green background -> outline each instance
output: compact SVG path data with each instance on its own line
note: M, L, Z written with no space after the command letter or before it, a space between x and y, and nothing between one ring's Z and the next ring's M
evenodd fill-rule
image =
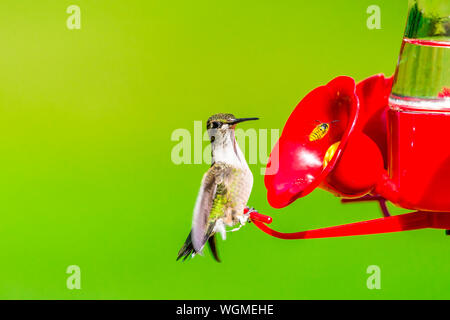
M202 175L210 165L176 165L171 161L172 133L177 128L193 129L193 120L205 120L215 112L231 112L239 116L258 116L262 119L241 128L281 128L295 105L310 90L342 74L353 76L357 81L376 73L392 74L395 68L406 18L407 2L390 0L320 1L210 1L2 0L0 7L0 298L13 299L331 299L450 298L449 248L450 240L442 231L416 231L394 234L318 240L286 241L271 238L250 225L219 243L223 263L217 264L208 253L185 263L175 262L176 255L189 231L193 208ZM281 210L272 209L267 202L259 164L250 166L256 179L249 204L274 217L274 228L285 231L296 231L380 217L376 203L341 205L336 197L319 190ZM381 7L381 31L366 28L367 7L373 3ZM81 30L68 30L66 7L75 3L81 7ZM66 269L70 264L81 267L81 290L68 290ZM366 286L368 265L378 265L381 269L381 290L369 290Z

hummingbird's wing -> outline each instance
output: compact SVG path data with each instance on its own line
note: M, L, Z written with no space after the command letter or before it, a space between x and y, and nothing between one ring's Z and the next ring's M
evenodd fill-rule
M211 236L214 230L215 223L223 209L223 202L226 201L226 195L227 191L224 182L224 177L230 175L232 168L226 164L216 163L205 173L195 207L191 235L192 245L196 252L201 252L205 244Z
M210 212L214 202L215 195L217 190L216 178L215 174L217 169L211 167L204 175L200 189L197 198L194 210L194 214L191 231L188 236L183 246L178 253L177 261L181 258L185 260L193 254L197 253L201 253L204 245L213 232L214 225L209 226L208 220Z

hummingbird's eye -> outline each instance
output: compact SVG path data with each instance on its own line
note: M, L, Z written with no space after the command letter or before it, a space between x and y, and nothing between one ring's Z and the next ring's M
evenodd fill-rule
M221 123L216 121L212 122L212 128L215 129L219 128L221 125Z

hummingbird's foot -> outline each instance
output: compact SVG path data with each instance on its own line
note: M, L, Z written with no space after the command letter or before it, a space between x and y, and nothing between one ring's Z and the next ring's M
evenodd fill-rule
M257 212L257 210L255 208L251 207L246 207L244 210L244 215L249 215L253 212Z
M230 231L230 232L234 232L240 230L247 222L251 222L249 221L251 212L253 212L256 210L253 208L246 208L246 211L245 209L244 214L237 217L239 221L239 226L231 230Z

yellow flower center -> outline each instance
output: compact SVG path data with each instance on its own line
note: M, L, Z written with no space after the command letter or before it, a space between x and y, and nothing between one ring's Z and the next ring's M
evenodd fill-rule
M339 146L340 142L339 140L338 142L337 142L330 146L326 152L326 153L323 160L323 168L325 169L327 166L329 162L330 162Z

